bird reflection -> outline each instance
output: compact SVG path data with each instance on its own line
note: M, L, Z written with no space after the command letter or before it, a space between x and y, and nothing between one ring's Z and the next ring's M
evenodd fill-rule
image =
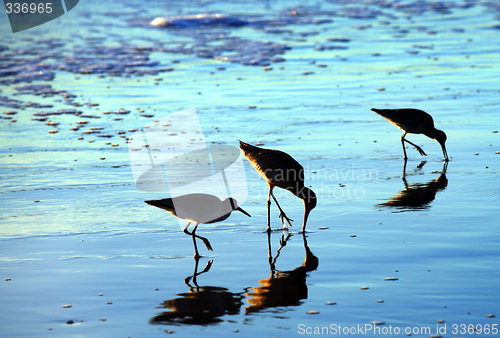
M295 306L300 305L302 299L307 299L308 295L308 290L306 282L306 277L307 273L317 269L320 260L312 253L308 246L305 233L302 234L306 256L302 265L291 271L277 271L275 268L276 261L279 256L282 249L290 238L290 234L283 236L280 242L280 246L274 258L272 256L270 234L268 232L269 261L271 272L271 277L259 281L260 286L253 288L246 293L248 304L244 312L248 314L264 310L268 308L287 306Z
M242 305L243 293L230 293L227 288L211 286L199 286L197 282L197 277L202 274L208 272L212 266L213 260L209 261L203 271L197 273L199 259L195 259L195 269L193 275L186 278L184 283L189 286L190 291L176 295L180 297L164 301L159 307L168 310L157 315L149 320L149 324L158 324L181 325L185 324L200 325L206 325L218 323L222 321L219 317L226 315L231 315L238 314Z
M437 192L445 189L448 183L446 176L446 173L448 162L445 162L441 174L436 178L426 183L407 184L406 175L406 160L405 163L402 178L405 185L405 189L400 191L399 193L391 198L387 202L379 204L376 206L389 207L394 207L402 210L403 211L420 210L429 208L431 203L435 198ZM417 172L427 163L424 161L414 170Z
M211 245L207 238L199 236L195 234L198 224L208 224L222 221L228 218L234 210L239 211L250 217L252 217L237 205L237 201L233 198L227 198L222 201L216 196L200 193L193 193L165 199L144 201L148 204L165 210L176 217L189 221L184 230L185 233L192 236L195 252L195 259L200 258L196 243L196 238L202 239L208 250L212 251ZM188 228L191 223L195 224L192 232L188 232Z

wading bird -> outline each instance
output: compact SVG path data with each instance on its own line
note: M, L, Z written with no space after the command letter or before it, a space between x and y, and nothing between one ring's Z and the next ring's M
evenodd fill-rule
M432 139L436 140L441 145L446 162L449 160L447 152L445 147L445 143L447 138L444 132L435 128L432 116L421 110L408 108L400 109L380 109L372 108L371 110L385 118L405 132L401 138L404 154L404 158L406 161L407 157L404 142L407 142L415 147L423 157L427 155L420 147L405 139L406 134L410 133L413 134L423 134Z
M284 225L284 219L291 227L291 219L287 217L281 208L273 193L274 187L279 187L287 190L304 201L304 217L303 221L302 232L305 232L306 223L311 210L315 208L317 202L315 193L310 189L304 186L304 169L296 160L286 153L278 150L265 149L248 144L240 141L240 148L244 156L252 165L257 172L267 181L269 189L269 193L267 201L267 214L268 218L267 227L267 231L271 231L270 224L270 215L271 195L280 211L280 216L282 224Z
M208 250L213 251L210 243L207 238L202 237L195 234L198 224L207 224L219 222L225 220L230 216L232 211L236 210L241 212L250 217L252 216L238 206L237 201L233 198L227 198L222 201L217 197L209 194L198 193L188 194L166 199L144 201L148 204L165 210L176 217L189 221L184 230L185 233L192 236L195 250L195 259L200 257L197 249L196 238L202 239ZM192 232L188 232L188 228L191 223L195 224Z

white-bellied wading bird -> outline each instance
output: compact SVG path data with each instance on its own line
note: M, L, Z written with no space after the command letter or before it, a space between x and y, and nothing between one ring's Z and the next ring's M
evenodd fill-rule
M444 132L435 128L432 116L421 110L409 108L397 109L380 109L372 108L371 110L380 115L404 131L401 141L403 146L404 158L406 161L407 157L404 142L407 142L415 147L423 157L427 155L420 147L405 139L405 137L408 133L413 134L423 134L432 139L436 140L441 145L446 162L449 160L445 145L447 137Z
M284 219L291 226L290 220L285 214L278 203L273 193L274 187L279 187L288 190L296 196L303 200L305 209L302 230L304 233L309 213L315 208L317 202L315 193L310 189L304 186L304 169L296 160L286 153L278 150L266 149L258 147L239 141L242 152L244 156L252 165L257 172L268 182L269 192L267 203L267 210L268 216L267 231L271 231L270 224L270 212L271 198L272 196L280 212L281 223L284 225Z
M237 201L233 198L227 198L221 201L218 197L209 194L197 193L192 194L188 194L166 199L144 201L148 204L165 210L176 217L186 220L188 223L184 229L185 233L192 236L195 250L195 259L200 257L197 249L196 238L202 239L208 250L213 250L209 241L205 238L195 234L198 224L207 224L219 222L225 220L230 216L232 211L236 210L241 212L250 217L252 216L238 206ZM192 232L188 232L188 228L191 223L195 224Z

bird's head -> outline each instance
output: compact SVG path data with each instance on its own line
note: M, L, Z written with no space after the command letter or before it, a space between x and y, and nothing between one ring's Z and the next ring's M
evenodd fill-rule
M444 146L445 143L447 139L445 132L436 129L434 136L434 138L437 142L443 146Z
M238 206L236 199L232 198L229 198L225 200L229 200L231 207L232 210L236 210L241 212L249 217L251 217L251 215Z
M445 143L447 139L445 132L436 129L433 136L434 136L433 138L441 145L446 162L447 161L449 160L448 155L446 150Z
M303 226L302 231L304 232L308 217L310 212L316 207L317 203L317 198L315 192L310 189L306 187L304 187L297 196L302 199L304 203L305 210L304 215Z

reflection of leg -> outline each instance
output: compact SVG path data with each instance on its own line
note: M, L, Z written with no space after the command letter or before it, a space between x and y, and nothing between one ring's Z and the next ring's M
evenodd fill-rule
M290 227L291 225L292 227L291 221L293 221L292 219L288 218L281 208L277 200L271 190L271 193L270 193L274 200L280 211L280 215L279 216L281 220L283 226L284 224L284 220L286 220Z
M267 231L268 239L268 257L271 273L274 272L275 268L274 263L273 265L273 260L271 248L271 231Z
M405 158L404 160L403 175L402 173L403 179L406 175L406 172L407 158Z
M445 173L446 173L447 169L447 168L449 161L445 161L444 163L442 172Z
M404 183L405 186L405 190L409 189L408 188L408 183L405 176L403 176L402 179Z
M213 261L214 260L210 260L207 264L203 271L199 272L197 272L199 260L201 258L195 256L195 267L194 271L193 276L190 276L185 279L185 283L190 287L192 287L189 283L191 279L197 288L200 286L198 286L196 278L200 275L209 271L212 265Z
M307 271L311 271L316 270L319 264L319 259L312 253L307 244L306 236L304 232L303 235L303 240L304 246L306 253L305 259L303 263L303 267L305 267Z
M287 242L291 236L291 233L288 232L288 230L286 230L287 235L285 239L285 235L283 232L282 236L280 240L280 246L276 252L276 255L272 261L272 263L270 260L272 270L274 271L275 267L276 260L277 260L283 247L285 247L287 243ZM272 259L270 243L269 245L269 257Z

